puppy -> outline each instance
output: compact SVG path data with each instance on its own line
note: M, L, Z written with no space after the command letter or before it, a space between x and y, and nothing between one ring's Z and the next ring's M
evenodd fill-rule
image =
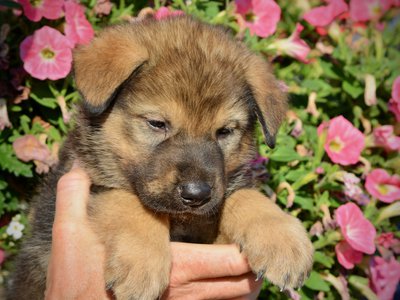
M263 277L282 288L301 286L312 266L313 249L301 222L287 214L253 187L249 174L249 163L255 156L255 126L258 119L269 147L274 147L274 137L285 114L286 99L264 60L230 37L223 29L204 24L189 17L176 17L160 21L149 19L131 24L118 25L105 29L90 45L81 47L74 54L74 76L83 100L76 117L76 126L69 135L60 154L60 163L47 178L34 202L31 217L32 233L23 246L8 295L9 299L43 299L47 266L50 252L56 185L59 178L70 169L73 160L78 159L93 182L88 212L93 227L106 248L105 281L118 299L157 299L168 286L171 263L170 240L199 243L236 243L247 257L250 267L259 278Z

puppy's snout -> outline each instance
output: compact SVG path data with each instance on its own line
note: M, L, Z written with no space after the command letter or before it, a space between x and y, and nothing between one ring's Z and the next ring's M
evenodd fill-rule
M189 182L187 183L181 184L178 188L183 203L188 206L195 207L200 206L204 204L210 200L211 196L211 189L210 185L204 182Z

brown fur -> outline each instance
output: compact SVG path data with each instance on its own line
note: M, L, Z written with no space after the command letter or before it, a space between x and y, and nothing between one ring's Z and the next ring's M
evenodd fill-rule
M45 286L45 273L51 242L51 228L54 216L55 187L58 179L69 169L74 159L79 159L92 180L92 194L89 207L89 214L93 227L106 247L106 282L119 299L153 299L161 295L169 282L170 262L169 240L204 243L238 243L247 256L253 271L282 287L296 287L301 285L312 265L312 246L300 222L282 211L262 194L253 189L249 174L249 163L255 155L254 133L256 118L260 122L268 145L274 146L274 137L284 116L286 101L265 61L234 40L221 29L198 22L187 16L159 21L149 19L139 22L111 27L103 31L92 43L77 50L74 55L74 73L77 86L83 97L83 104L78 111L76 128L70 133L61 153L61 163L48 177L40 192L33 209L32 236L26 241L17 264L16 272L8 295L8 299L42 299ZM211 189L210 195L202 205L191 206L186 203L182 191L185 185L195 182L207 184Z

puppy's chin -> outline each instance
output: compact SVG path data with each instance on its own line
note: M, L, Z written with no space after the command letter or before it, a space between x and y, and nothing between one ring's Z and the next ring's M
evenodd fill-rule
M218 198L213 198L209 201L200 206L195 207L187 206L179 199L164 197L147 196L139 199L145 199L145 201L142 200L142 204L149 209L157 213L167 214L172 215L196 215L198 216L215 215L219 213L223 200Z

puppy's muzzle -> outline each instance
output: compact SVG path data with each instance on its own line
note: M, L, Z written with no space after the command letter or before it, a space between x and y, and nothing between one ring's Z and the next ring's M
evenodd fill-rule
M199 181L192 181L194 182L189 182L182 184L178 186L178 191L181 197L183 204L187 206L194 207L199 207L203 205L208 202L211 198L211 188L209 184L205 182Z

